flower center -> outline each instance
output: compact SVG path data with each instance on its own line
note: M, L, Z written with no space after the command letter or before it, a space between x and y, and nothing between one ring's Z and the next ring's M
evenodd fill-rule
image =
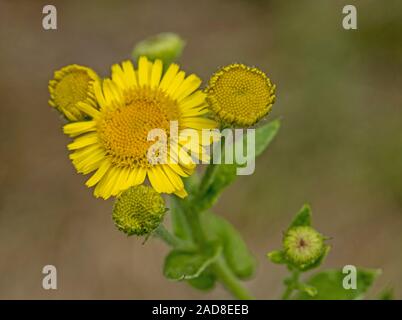
M144 235L148 234L158 227L162 221L166 211L165 207L165 203L161 195L152 188L144 185L140 185L128 189L118 197L113 210L113 220L118 228L129 235Z
M147 168L151 166L148 160L147 155L148 150L156 141L147 141L148 133L153 129L163 129L169 139L170 121L178 120L179 116L179 109L177 103L160 90L155 90L145 87L126 92L124 96L125 104L105 113L99 123L99 132L100 138L108 154L111 158L113 164L120 167L143 167Z
M74 70L74 72L68 74L63 77L57 85L55 89L54 96L55 103L62 108L67 108L71 105L75 105L77 102L87 100L88 87L90 83L91 79L87 72L83 70Z
M274 88L264 73L257 69L248 67L244 65L236 64L225 67L213 77L208 90L208 96L211 100L212 107L217 115L227 122L240 125L251 125L267 114L272 106L274 98Z

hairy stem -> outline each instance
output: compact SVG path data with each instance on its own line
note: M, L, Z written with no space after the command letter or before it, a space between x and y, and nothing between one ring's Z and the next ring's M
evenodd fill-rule
M176 237L167 230L163 224L160 224L156 230L155 231L155 235L165 242L169 245L173 247L178 247L183 246L183 241L180 239Z
M213 180L215 176L216 171L218 167L218 165L216 164L209 164L206 170L202 179L199 191L197 196L201 196L205 194Z
M227 265L223 258L221 257L213 264L212 268L218 278L223 284L226 289L236 298L242 300L250 300L255 299L242 284L239 280L233 273Z
M282 296L282 299L285 300L289 300L294 290L298 287L299 281L300 272L297 270L293 270L291 275L287 280L286 278L285 282L287 286Z

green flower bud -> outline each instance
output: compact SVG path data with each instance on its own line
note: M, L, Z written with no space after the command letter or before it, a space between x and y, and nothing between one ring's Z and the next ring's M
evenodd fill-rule
M144 185L132 187L123 192L117 199L114 206L112 217L118 229L129 235L136 235L141 236L149 234L159 226L163 219L166 210L164 200L159 193L152 188Z
M283 242L283 246L285 257L291 264L300 269L304 269L318 261L326 252L326 246L324 242L324 236L311 227L307 226L297 226L289 229L284 235Z
M135 47L132 53L134 60L138 60L139 56L145 56L151 60L161 59L166 67L168 65L177 59L181 54L184 47L185 43L177 34L173 33L162 33L155 36L149 38L138 43Z

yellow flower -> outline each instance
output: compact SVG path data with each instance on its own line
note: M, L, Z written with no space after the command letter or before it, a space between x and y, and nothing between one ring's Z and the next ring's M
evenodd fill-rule
M80 102L84 102L96 108L96 104L94 96L93 83L99 80L98 75L93 70L89 68L77 65L71 65L62 68L54 73L54 79L49 81L49 86L50 97L49 104L60 112L70 121L79 121L84 120L86 115L76 106Z
M275 100L275 87L264 73L258 69L249 67L242 64L232 64L221 69L212 76L206 90L208 103L215 116L223 125L244 126L252 126L269 113Z
M126 61L119 65L113 65L111 79L105 79L102 84L96 82L94 86L96 100L101 108L98 110L88 103L78 103L79 109L93 119L64 125L64 132L76 140L67 147L74 152L70 156L78 172L86 174L96 171L86 183L88 187L95 186L94 196L106 198L117 195L131 186L142 184L147 176L153 188L160 193L174 193L181 197L187 196L181 177L191 175L196 163L188 156L183 158L183 154L177 155L174 148L171 148L167 140L169 156L175 161L153 164L148 161L147 154L149 148L154 142L147 140L148 134L154 128L164 129L169 137L171 121L177 121L179 133L189 128L196 129L199 134L201 129L217 127L213 120L201 117L209 111L205 102L205 94L198 89L202 81L193 74L185 78L185 74L177 64L171 64L163 76L162 72L163 68L161 60L150 62L144 57L139 57L138 70L134 69L131 62ZM203 150L201 144L194 149Z

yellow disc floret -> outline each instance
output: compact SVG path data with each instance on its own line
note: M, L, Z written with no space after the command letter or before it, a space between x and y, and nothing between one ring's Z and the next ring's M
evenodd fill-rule
M95 107L96 105L93 88L93 82L99 80L98 76L92 69L77 65L69 65L55 72L54 79L49 81L49 87L50 97L49 104L54 107L70 121L79 121L84 120L86 116L77 106L78 103L83 102L89 103Z
M209 84L206 90L208 103L215 116L223 125L242 126L251 126L269 113L275 100L275 87L267 76L263 72L256 68L249 67L242 64L232 64L221 69L211 77Z
M125 99L125 104L113 110L107 111L102 117L99 124L99 135L107 153L110 157L113 164L117 166L132 168L138 167L150 169L151 165L147 157L147 151L154 142L147 139L149 133L152 129L157 128L162 129L169 136L170 121L177 121L179 117L179 109L177 103L166 95L163 91L154 90L149 88L140 88L127 93Z
M157 228L162 221L166 211L165 204L163 199L160 194L156 192L153 188L147 186L139 185L128 189L118 197L115 203L112 217L118 229L129 235L136 235L140 236L149 234Z

